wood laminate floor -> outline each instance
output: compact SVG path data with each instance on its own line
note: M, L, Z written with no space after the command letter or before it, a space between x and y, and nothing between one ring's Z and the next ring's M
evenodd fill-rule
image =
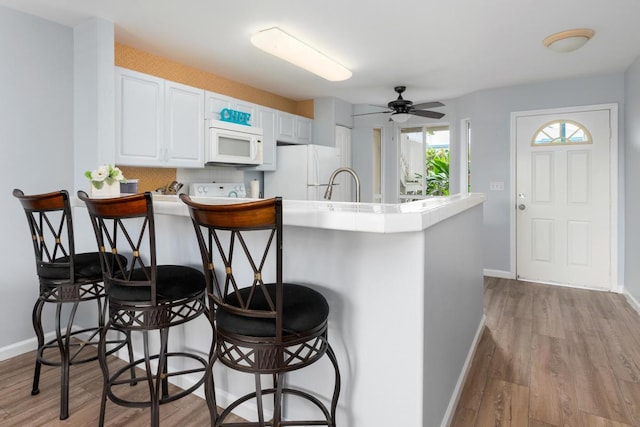
M460 427L489 427L493 426L542 427L558 426L603 427L640 426L640 317L628 304L623 295L542 285L488 277L485 281L485 309L487 324L483 332L451 426ZM59 421L59 369L43 366L39 395L30 396L35 353L31 352L0 363L0 426L97 426L102 379L97 363L76 366L71 368L70 419ZM208 412L205 401L196 396L189 397L161 406L161 426L205 426L209 424ZM148 409L122 408L109 402L107 406L107 426L147 426L150 422ZM140 385L131 389L132 394L140 392ZM410 426L362 426L367 427L414 427ZM110 362L115 366L122 362L115 359Z
M74 426L97 426L98 422L102 387L102 375L97 361L74 366L70 370L69 419L59 420L60 384L60 369L43 365L40 381L40 394L31 397L31 392L35 355L34 351L0 362L0 427ZM195 395L189 395L181 399L160 406L160 426L193 427L210 426L208 407L203 399ZM143 427L150 425L150 413L148 408L126 408L107 401L105 426ZM148 399L146 382L140 382L134 387L123 386L126 391L119 395L125 398L132 397L137 400ZM123 361L114 357L109 357L110 368L115 370L124 365ZM229 416L228 421L243 421L240 417ZM142 377L144 371L139 371L138 376ZM170 392L177 389L170 385Z
M536 284L504 279L485 278L485 310L487 323L481 338L451 426L462 427L508 426L546 427L553 426L600 427L640 426L640 316L627 302L624 296L619 294Z

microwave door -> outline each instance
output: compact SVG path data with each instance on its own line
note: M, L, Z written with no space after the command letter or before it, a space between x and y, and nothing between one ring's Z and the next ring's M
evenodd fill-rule
M218 154L223 157L232 157L245 159L249 159L253 158L252 153L251 141L247 139L241 139L237 137L226 136L224 135L218 135Z

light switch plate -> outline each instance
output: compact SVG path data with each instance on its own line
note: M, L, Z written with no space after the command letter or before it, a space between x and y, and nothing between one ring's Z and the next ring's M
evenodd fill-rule
M490 182L490 191L504 191L504 182L500 181L494 181Z

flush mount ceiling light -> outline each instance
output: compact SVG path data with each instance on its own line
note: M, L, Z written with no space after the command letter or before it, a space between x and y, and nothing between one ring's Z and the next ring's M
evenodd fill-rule
M566 53L574 51L578 49L588 42L594 36L594 31L590 29L575 29L564 31L551 35L544 39L543 44L550 49L562 53Z
M348 79L352 76L352 72L340 64L320 52L297 39L277 27L275 27L258 32L251 37L251 41L253 45L264 51L280 58L330 81L342 81Z
M403 123L408 121L410 117L410 114L406 113L398 112L400 113L394 113L390 116L391 120L392 120L397 123Z

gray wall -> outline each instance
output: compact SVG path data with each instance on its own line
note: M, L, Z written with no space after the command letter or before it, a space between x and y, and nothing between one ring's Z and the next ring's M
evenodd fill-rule
M34 335L31 323L31 310L38 294L34 257L25 216L19 203L10 193L16 186L28 193L44 192L59 188L73 189L73 30L69 28L0 6L0 86L0 143L3 151L0 172L0 202L3 207L2 213L3 235L0 241L0 259L2 263L2 278L0 282L0 348L27 339L31 339ZM51 323L45 329L52 330Z
M483 236L485 260L484 265L485 269L503 273L510 272L510 195L513 190L510 181L510 118L512 112L541 109L612 103L619 104L619 159L624 159L624 125L625 75L620 73L601 76L554 81L480 91L453 100L443 100L447 107L438 110L447 113L442 120L449 124L451 131L452 155L456 155L460 138L460 121L466 118L470 119L472 136L471 149L471 191L487 194L487 201L484 206L484 223ZM390 138L395 137L393 127L384 115L358 116L355 121L353 150L354 166L362 178L363 201L369 201L371 174L371 128L384 126L383 133L385 175L385 202L395 202L393 195L397 190L397 144ZM501 181L505 183L505 191L489 191L490 181ZM458 166L456 162L451 168L453 190L458 188ZM368 111L366 106L355 106L354 115ZM620 224L623 224L623 198L621 194L620 199ZM620 183L623 184L624 161L620 160ZM412 120L407 124L412 125L419 122ZM619 254L625 253L619 248Z
M458 99L458 118L468 117L471 122L471 188L473 192L487 193L488 199L485 205L484 216L485 268L500 271L510 271L510 196L513 189L510 182L510 112L609 103L619 103L619 158L624 160L624 74L619 73L597 77L580 78L482 91ZM505 191L489 191L489 181L504 181ZM620 161L620 174L625 169Z
M640 302L640 263L638 259L640 252L640 223L637 216L640 211L640 195L637 184L640 180L640 57L627 71L625 75L625 87L626 91L625 108L625 133L626 137L625 168L625 193L625 288L636 300Z

